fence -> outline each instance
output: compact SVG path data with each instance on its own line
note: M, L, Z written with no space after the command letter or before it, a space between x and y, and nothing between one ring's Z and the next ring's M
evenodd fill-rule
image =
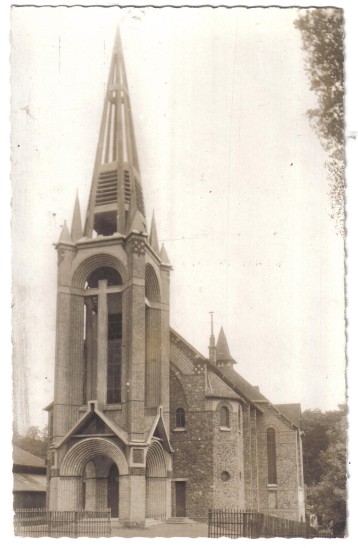
M292 538L301 537L299 538L329 537L329 535L320 533L307 523L294 521L252 511L226 510L213 509L209 510L208 523L208 538L215 538L225 537L232 538L244 537L251 538L271 538L275 537Z
M70 537L75 538L84 536L89 537L108 537L111 533L111 513L109 509L94 511L52 511L41 508L39 509L34 508L32 509L21 509L15 510L14 523L14 531L16 536L37 537L51 537L55 538L66 537Z

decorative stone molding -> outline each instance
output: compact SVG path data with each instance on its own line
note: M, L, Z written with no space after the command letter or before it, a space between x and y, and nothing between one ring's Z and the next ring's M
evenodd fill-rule
M197 375L203 374L205 371L205 365L201 363L197 363L194 365L193 372L196 376Z
M133 238L131 241L131 247L132 251L138 255L144 255L145 251L145 241L142 239L137 238Z
M129 467L129 475L134 476L145 476L146 474L146 468L144 467Z

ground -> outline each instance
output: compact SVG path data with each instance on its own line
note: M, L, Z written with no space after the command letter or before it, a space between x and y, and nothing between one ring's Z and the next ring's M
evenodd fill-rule
M124 528L112 524L112 537L132 538L137 537L144 537L148 538L163 537L169 538L176 537L185 537L189 538L208 537L208 527L207 523L197 522L190 523L159 523L143 529L144 528Z

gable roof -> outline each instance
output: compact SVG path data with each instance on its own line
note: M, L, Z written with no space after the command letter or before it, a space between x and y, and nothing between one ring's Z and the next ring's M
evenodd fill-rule
M58 448L64 444L70 437L80 431L81 429L86 427L93 418L97 417L103 422L104 426L108 427L114 434L126 444L128 443L127 433L118 426L107 416L98 409L97 402L93 402L89 401L88 404L88 410L78 421L56 445L56 448Z
M181 342L182 345L184 345L191 355L193 359L198 359L205 362L207 361L207 358L196 349L181 335L175 330L171 327L170 328L170 332L174 337L176 339Z
M17 466L21 466L34 468L45 469L46 467L45 461L38 457L28 452L17 446L13 446L13 464Z
M291 404L276 404L274 407L278 410L294 424L295 426L300 427L301 425L301 404L299 403L295 403Z
M266 402L270 401L256 388L247 381L232 367L228 367L224 369L215 366L211 364L211 366L215 371L218 374L225 380L237 387L237 388L249 401L258 403L261 402Z
M212 371L208 371L208 385L204 394L208 397L212 397L234 399L238 399L239 397L236 392L235 392L222 380Z
M46 476L44 471L43 475L36 474L18 473L13 473L13 492L46 492Z
M153 437L155 437L155 433L158 432L161 439L163 443L164 449L170 453L174 452L170 444L169 438L163 417L163 406L158 406L157 414L150 428L147 432L146 441L149 445Z
M185 346L192 359L196 361L201 361L206 363L208 370L213 372L220 379L226 384L228 388L236 394L242 397L251 403L261 412L263 411L257 404L260 402L268 402L268 400L254 387L249 383L231 367L223 368L219 368L211 363L205 356L198 351L177 332L174 329L170 328L171 333L177 341L180 341L181 346Z

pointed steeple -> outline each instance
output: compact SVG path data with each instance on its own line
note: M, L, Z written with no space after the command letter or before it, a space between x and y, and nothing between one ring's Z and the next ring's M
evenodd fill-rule
M81 238L82 238L83 234L82 229L82 224L80 208L78 193L77 191L73 214L71 230L71 237L74 242L75 242Z
M159 254L159 244L158 240L156 224L154 210L153 213L151 224L150 235L149 242L152 248L155 252L155 253Z
M128 234L138 211L142 219L142 224L146 227L144 203L130 102L124 61L119 30L117 30L113 51L105 99L91 190L85 224L85 236L91 238L93 230L102 235L111 235L118 232L124 235Z
M224 332L223 327L221 327L218 338L216 349L216 354L217 366L221 367L235 364L236 362L230 353L226 337Z
M169 265L171 264L165 248L163 243L161 249L160 253L160 257L163 263L167 265Z
M73 243L71 236L68 229L66 220L65 220L63 225L59 240L59 243Z

